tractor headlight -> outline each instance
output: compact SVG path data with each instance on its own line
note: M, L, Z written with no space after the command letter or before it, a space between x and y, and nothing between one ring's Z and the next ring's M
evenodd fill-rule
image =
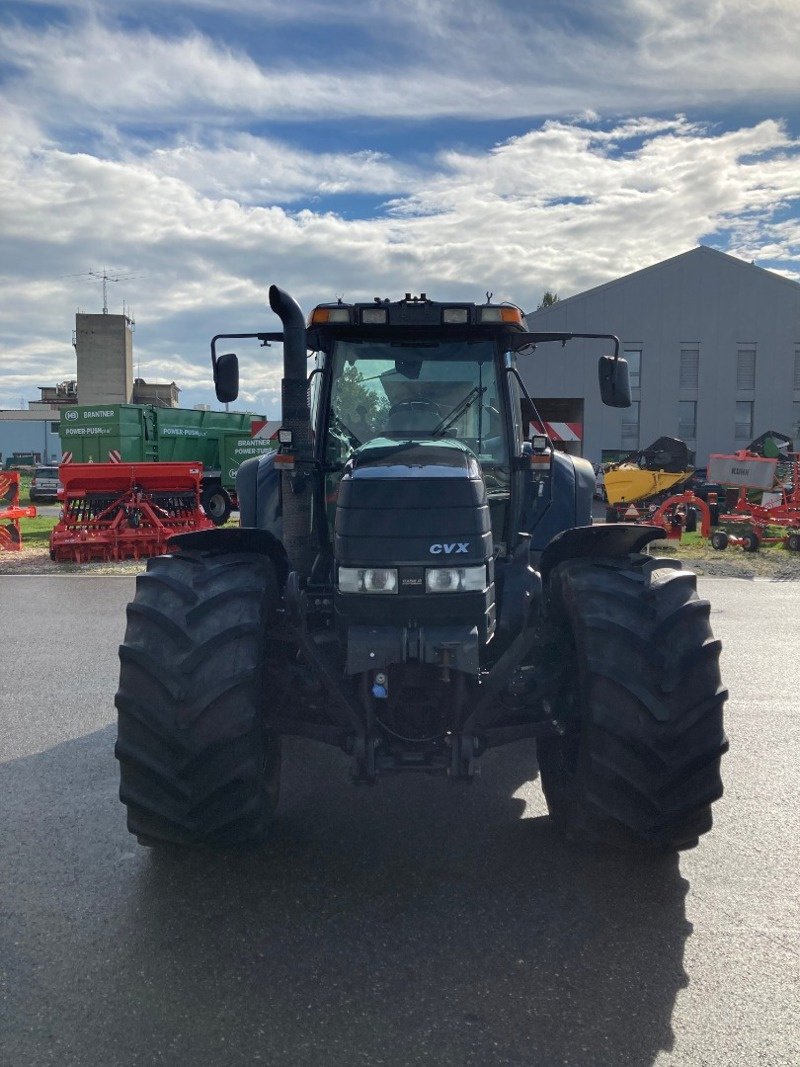
M483 591L486 587L486 569L485 565L466 567L439 567L426 569L425 576L426 591L434 593L439 592L449 593L464 591Z
M396 568L361 568L339 567L338 578L339 591L343 593L357 593L361 592L374 593L396 593L398 589L398 576Z

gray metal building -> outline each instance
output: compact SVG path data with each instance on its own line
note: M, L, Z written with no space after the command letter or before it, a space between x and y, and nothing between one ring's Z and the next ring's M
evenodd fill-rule
M1 467L16 452L29 452L40 457L40 462L47 464L60 463L61 447L59 433L60 412L56 409L50 410L41 409L37 410L0 410L0 455L2 459Z
M703 245L690 251L569 298L527 316L531 331L614 333L619 336L630 367L633 407L622 410L604 408L598 398L597 357L609 348L599 341L572 341L562 350L546 344L521 361L527 388L539 405L544 419L557 417L582 424L582 454L594 462L644 447L661 435L680 436L696 454L696 466L706 466L709 454L743 448L757 435L772 428L797 438L800 419L800 284Z

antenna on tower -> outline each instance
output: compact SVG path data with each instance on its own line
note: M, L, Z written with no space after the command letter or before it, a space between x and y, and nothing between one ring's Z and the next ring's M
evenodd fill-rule
M108 268L104 268L101 272L90 268L86 275L102 280L103 294L103 304L102 313L107 316L108 312L108 281L116 283L122 281L131 280L140 276L132 274L109 272Z

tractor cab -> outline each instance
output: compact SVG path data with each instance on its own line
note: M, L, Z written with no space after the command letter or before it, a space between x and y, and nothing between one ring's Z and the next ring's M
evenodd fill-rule
M469 457L469 468L480 481L492 537L491 555L501 562L511 557L521 541L538 554L560 530L590 524L594 476L587 461L558 454L545 436L527 441L522 409L536 410L517 369L517 358L527 359L541 342L565 342L577 336L612 340L615 352L598 360L602 402L621 408L631 403L626 364L612 334L529 333L523 312L512 304L439 302L408 293L399 301L318 304L305 321L295 301L273 286L269 298L285 329L279 334L219 335L284 341L283 425L277 457L241 470L242 525L271 530L281 541L298 576L335 583L337 510L342 484L371 478L382 485L371 488L388 523L395 522L432 544L451 543L433 519L438 493L436 479L453 478ZM216 356L216 337L212 342L212 361L219 400L234 399L238 391L238 366L235 355ZM419 480L418 491L402 517L393 512L397 501L407 499L409 477ZM316 359L310 375L307 368L309 353Z
M440 339L410 342L331 339L330 350L317 359L322 369L317 410L311 415L317 428L318 458L326 474L325 495L331 524L340 479L347 468L378 455L404 465L415 446L418 456L442 455L442 450L467 451L480 470L498 522L502 525L503 505L509 500L513 458L520 453L522 434L519 404L508 404L502 353L491 339L455 341ZM495 531L498 540L503 540L499 530Z
M537 343L550 340L565 341L574 335L529 334L522 310L510 304L452 304L406 294L402 301L319 305L308 315L307 344L316 354L316 368L311 377L315 461L325 473L324 506L329 530L333 532L339 483L346 471L365 466L370 456L395 457L402 468L415 448L415 477L430 476L431 448L469 451L484 482L495 554L502 558L516 545L518 531L548 513L553 476L574 480L575 465L558 457L551 464L552 443L542 436L535 446L527 440L522 418L523 400L533 407L516 368L518 351L531 352ZM611 379L612 391L605 390L604 401L622 406L629 400L625 363L615 356L601 358L600 376ZM552 520L571 526L577 519L560 519L555 510L541 528L537 547L542 548L556 530ZM590 523L590 496L584 492L584 513L578 521ZM419 508L431 503L420 497ZM316 510L324 508L317 497Z

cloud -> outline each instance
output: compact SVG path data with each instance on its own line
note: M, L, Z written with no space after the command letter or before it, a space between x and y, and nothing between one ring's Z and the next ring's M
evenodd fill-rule
M479 298L486 289L530 308L546 287L567 295L693 247L708 234L727 235L735 249L763 262L762 249L791 277L800 262L800 236L796 219L781 216L796 196L798 144L780 123L767 121L725 133L677 117L670 120L633 117L618 124L551 122L484 152L447 151L430 161L429 172L412 171L384 157L349 158L283 148L279 141L219 136L213 148L188 144L123 161L67 152L44 141L2 156L5 203L2 228L15 273L0 281L4 307L16 309L7 322L5 359L22 355L30 370L12 385L39 385L46 366L63 378L74 306L98 305L98 280L86 272L104 265L129 279L110 284L112 311L125 297L138 317L136 348L144 368L185 386L185 398L208 397L207 342L212 333L265 329L265 291L273 279L288 288L305 306L343 294L354 300L422 288L440 298ZM387 215L351 220L334 213L233 199L213 175L236 174L251 200L261 200L269 187L253 186L263 160L270 157L285 201L313 187L314 179L343 166L342 188L396 188ZM259 354L270 385L249 395L277 398L277 351ZM252 170L239 170L249 153L255 161Z
M6 22L0 41L17 70L9 91L55 128L63 123L65 109L73 122L90 126L109 123L147 124L156 109L161 124L180 126L188 122L242 122L359 117L422 120L447 116L482 119L566 115L585 111L670 110L735 101L796 101L800 86L800 25L793 0L726 0L699 6L678 0L620 0L593 17L584 5L543 3L529 9L501 2L440 2L341 4L256 5L240 1L228 6L218 35L198 30L188 20L192 15L221 13L221 6L209 2L177 5L183 15L158 33L140 21L164 11L162 4L106 4L72 8L72 19L56 26ZM233 34L236 19L248 20ZM124 27L113 16L126 15Z
M152 173L177 178L205 195L234 199L241 204L281 204L309 198L318 199L346 194L393 195L414 185L419 179L417 169L392 159L385 153L367 149L349 153L303 151L274 139L242 133L231 136L216 134L211 145L182 142L170 147L156 149L145 158L144 163Z

